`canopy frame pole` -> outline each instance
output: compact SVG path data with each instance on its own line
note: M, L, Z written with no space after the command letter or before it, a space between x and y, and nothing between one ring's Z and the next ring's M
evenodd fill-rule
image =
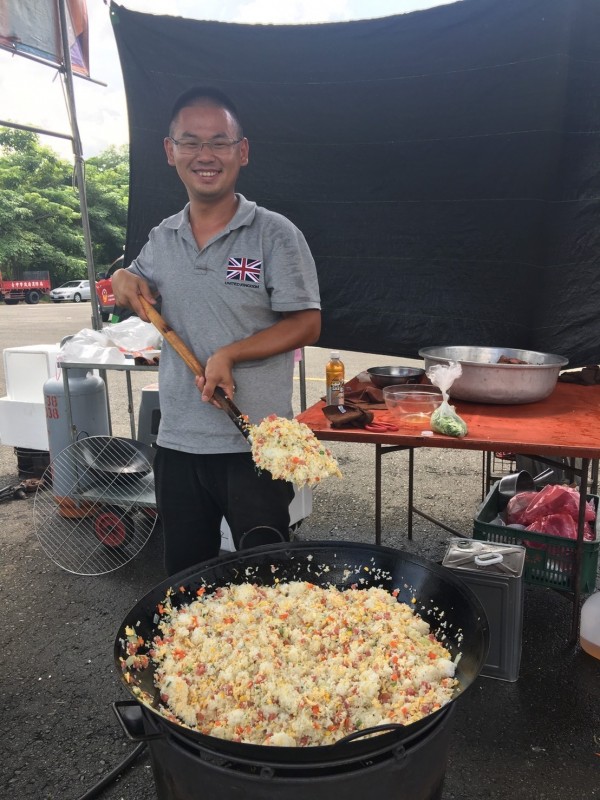
M69 49L65 0L58 0L59 20L63 57L67 107L72 133L72 146L74 157L74 165L76 180L80 203L88 276L90 283L90 296L92 311L92 323L94 331L102 329L102 324L98 300L95 288L95 272L85 184L85 177L83 153L77 121L72 70L72 65Z

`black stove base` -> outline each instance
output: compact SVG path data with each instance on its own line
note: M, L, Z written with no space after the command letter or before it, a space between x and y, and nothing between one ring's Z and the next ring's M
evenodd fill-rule
M338 766L284 765L280 768L249 766L204 750L194 743L170 736L148 741L158 800L308 800L331 800L341 796L346 800L364 800L374 795L379 800L441 800L448 754L453 707L449 707L436 725L406 746L398 745L372 759L364 759Z

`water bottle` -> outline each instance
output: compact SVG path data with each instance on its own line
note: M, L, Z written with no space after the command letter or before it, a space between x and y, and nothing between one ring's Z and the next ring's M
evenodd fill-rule
M583 650L600 660L600 591L589 596L583 605L581 610L580 633L580 643Z
M330 359L326 366L326 399L327 405L334 405L338 406L344 404L344 394L345 372L344 363L340 360L339 351L331 351Z

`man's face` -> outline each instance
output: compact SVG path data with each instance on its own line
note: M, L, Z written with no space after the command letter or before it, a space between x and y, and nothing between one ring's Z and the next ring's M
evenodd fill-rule
M171 128L171 137L180 143L176 145L169 137L165 138L164 143L169 165L174 166L188 193L190 201L215 202L231 195L234 191L240 168L248 163L249 144L245 138L238 143L215 150L205 146L193 152L193 145L202 142L233 142L239 138L238 128L227 110L207 104L184 107L174 121Z

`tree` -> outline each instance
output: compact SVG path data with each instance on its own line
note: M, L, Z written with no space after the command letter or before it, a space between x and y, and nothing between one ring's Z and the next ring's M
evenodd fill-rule
M128 201L129 177L129 150L127 144L119 147L110 146L98 156L88 159L86 163L86 188L88 204L88 211L93 244L94 260L97 271L109 265L122 253L125 241Z
M0 269L6 277L17 277L27 270L49 270L53 286L70 279L87 277L87 267L78 191L74 185L72 164L62 159L50 148L41 145L35 133L0 127ZM127 148L112 148L87 162L86 189L94 260L100 267L109 263L121 253L125 239L128 195L128 161Z

